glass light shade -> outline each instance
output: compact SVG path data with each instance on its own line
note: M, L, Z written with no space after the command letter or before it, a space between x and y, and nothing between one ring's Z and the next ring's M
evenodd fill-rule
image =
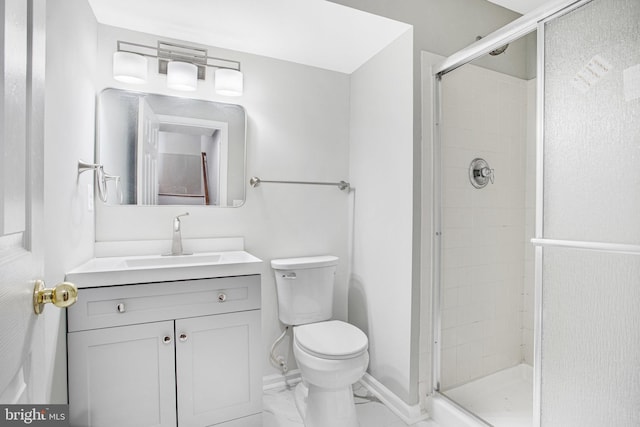
M146 83L147 79L148 66L147 65L147 58L141 55L129 52L123 52L119 51L114 53L113 58L113 76L116 80L127 83L140 84Z
M198 70L196 65L190 63L175 61L170 61L167 66L167 87L171 89L186 91L195 91L197 87Z
M215 70L215 80L214 84L216 93L228 96L241 96L243 93L243 74L239 71L231 69L220 68Z

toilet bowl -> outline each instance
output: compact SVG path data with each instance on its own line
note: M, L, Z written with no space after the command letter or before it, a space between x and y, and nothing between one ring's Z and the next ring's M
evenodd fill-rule
M335 274L338 258L331 256L296 258L272 260L271 264L275 274L277 290L279 318L285 324L293 326L293 352L303 380L296 390L296 404L306 427L358 427L352 389L352 385L362 377L367 369L369 360L367 336L357 327L342 321L332 320L333 290Z
M303 380L301 387L308 387L308 392L303 391L298 393L307 396L303 402L297 402L306 427L358 427L353 397L352 384L358 381L364 374L369 363L368 342L366 335L356 327L344 322L333 320L294 327L293 352Z

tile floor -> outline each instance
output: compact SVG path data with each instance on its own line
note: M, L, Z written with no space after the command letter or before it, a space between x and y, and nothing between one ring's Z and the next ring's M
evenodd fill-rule
M294 388L282 387L266 390L263 397L263 427L303 427L303 422L296 408L294 397ZM354 388L356 396L368 396L366 397L356 397L356 409L360 426L365 427L408 427L405 423L384 405L368 394L365 388L357 384ZM439 427L431 421L421 421L409 427Z

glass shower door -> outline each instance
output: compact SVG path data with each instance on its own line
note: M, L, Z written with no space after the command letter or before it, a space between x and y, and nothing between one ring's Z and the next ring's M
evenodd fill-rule
M543 219L538 230L538 261L542 279L540 369L540 424L544 427L598 427L605 426L628 427L640 425L640 265L640 0L594 0L566 14L550 20L540 27L544 43L544 114Z

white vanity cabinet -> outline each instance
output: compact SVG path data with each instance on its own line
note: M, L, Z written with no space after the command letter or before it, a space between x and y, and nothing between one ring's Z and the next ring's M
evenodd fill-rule
M260 331L260 275L242 276L88 288L84 289L80 285L78 303L68 309L68 365L70 420L72 426L94 427L135 426L199 427L215 425L222 427L246 427L261 426L262 377Z

